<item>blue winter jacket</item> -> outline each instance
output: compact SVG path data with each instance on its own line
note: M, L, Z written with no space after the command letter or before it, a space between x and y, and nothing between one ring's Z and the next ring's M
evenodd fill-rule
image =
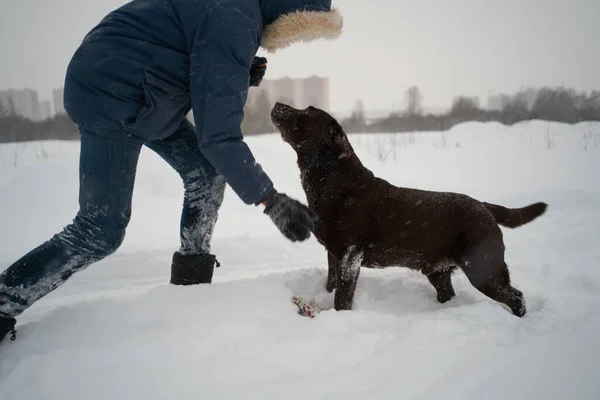
M246 204L258 204L274 191L272 182L262 169L243 140L241 124L249 86L249 69L261 42L263 28L284 14L301 10L313 11L330 10L332 0L134 0L106 16L85 38L69 64L65 85L65 107L72 120L82 127L110 137L136 136L146 140L161 140L173 134L189 111L193 109L200 150Z

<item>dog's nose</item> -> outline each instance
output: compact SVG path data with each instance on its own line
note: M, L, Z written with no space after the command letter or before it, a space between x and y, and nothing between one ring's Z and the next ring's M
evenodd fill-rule
M281 113L285 113L289 112L296 111L294 108L286 104L279 102L278 102L274 105L273 110L274 112Z
M277 102L272 109L271 114L271 119L273 123L277 126L280 122L295 111L293 108L283 103Z

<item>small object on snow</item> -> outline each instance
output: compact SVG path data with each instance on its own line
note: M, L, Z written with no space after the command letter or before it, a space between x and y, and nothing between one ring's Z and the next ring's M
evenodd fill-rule
M307 298L300 296L293 296L293 303L299 308L298 313L303 316L307 316L313 318L319 313L324 310L317 304L314 298Z

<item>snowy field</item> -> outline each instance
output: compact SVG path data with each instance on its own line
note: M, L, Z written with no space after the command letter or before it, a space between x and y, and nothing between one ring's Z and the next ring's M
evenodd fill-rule
M142 151L134 197L133 217L124 244L116 254L78 274L19 318L18 341L0 344L0 400L141 399L483 399L600 399L600 176L600 124L566 125L536 121L508 127L497 124L466 123L445 134L351 135L351 141L365 165L394 184L426 189L463 192L483 200L517 208L540 200L550 204L547 214L518 230L504 230L509 268L515 286L525 293L529 313L521 320L475 290L460 271L452 278L458 297L441 306L425 277L402 268L362 272L353 312L324 311L313 320L298 316L290 298L297 294L317 295L325 289L326 255L314 238L300 245L285 240L259 208L244 205L228 188L212 247L222 264L210 286L180 288L168 285L171 255L178 245L178 228L183 189L177 175L148 148ZM78 143L48 142L0 145L0 270L68 224L77 212ZM293 152L275 135L248 138L249 145L280 191L304 200Z

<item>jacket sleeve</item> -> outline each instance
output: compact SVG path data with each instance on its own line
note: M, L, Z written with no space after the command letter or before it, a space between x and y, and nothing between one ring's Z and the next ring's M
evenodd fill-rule
M191 101L200 149L214 167L225 179L242 201L248 204L258 204L274 193L273 183L256 161L251 151L243 139L241 128L249 86L251 63L258 47L257 21L225 7L225 9L213 11L193 40L190 52L190 89Z

